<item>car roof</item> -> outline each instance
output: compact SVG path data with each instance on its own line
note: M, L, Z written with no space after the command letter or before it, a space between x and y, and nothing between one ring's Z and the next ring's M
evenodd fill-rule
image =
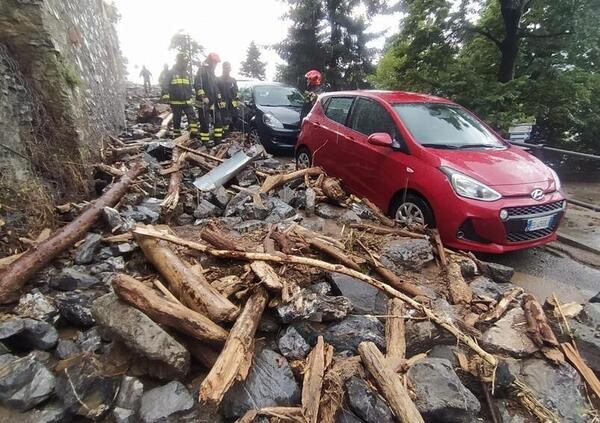
M272 82L256 80L237 80L238 85L242 85L245 87L266 86L280 86L284 87L295 88L291 86L290 85L278 82Z
M454 104L453 102L447 99L426 94L402 91L370 90L355 90L351 91L346 91L330 92L326 93L327 96L332 95L360 95L373 98L377 98L392 104L401 103L429 103L433 102L442 103Z

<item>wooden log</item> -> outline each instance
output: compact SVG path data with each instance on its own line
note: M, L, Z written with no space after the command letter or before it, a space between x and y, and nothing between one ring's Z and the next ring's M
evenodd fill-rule
M446 268L449 262L448 261L443 244L441 238L437 229L430 230L431 235L431 239L434 249L436 252L440 261L442 268Z
M448 263L444 271L444 279L446 279L449 295L450 302L453 304L470 304L473 298L473 294L471 289L464 279L459 264L453 261Z
M228 250L233 250L242 251L243 249L239 246L239 242L234 241L234 240L222 232L219 228L212 224L204 229L200 232L200 238L219 249Z
M135 235L136 240L147 258L168 282L172 292L188 307L207 316L214 321L230 321L235 319L239 312L239 308L212 287L205 278L195 273L171 250L166 246L159 243L153 238L140 235Z
M116 274L111 281L116 294L125 302L132 305L142 311L157 322L182 332L202 341L214 345L223 344L227 338L228 333L205 316L175 302L162 298L153 290L134 278L124 274Z
M325 345L322 336L318 336L316 345L307 357L307 365L304 377L302 392L302 408L305 419L309 423L317 423L321 393L325 368Z
M404 315L404 303L399 298L392 298L388 300L387 311L387 315L385 328L386 342L386 357L388 361L397 362L405 358L406 350L405 328Z
M397 374L389 369L386 363L384 356L373 342L364 341L359 344L358 349L363 363L366 368L373 378L381 393L388 403L392 411L399 422L408 423L424 423L424 421Z
M172 163L178 169L171 173L168 187L167 194L161 203L161 206L168 211L173 211L178 205L180 193L180 186L183 180L183 175L180 169L180 165L185 159L185 153L181 151L180 146L185 144L189 139L189 133L187 132L174 140L174 147L172 153Z
M517 297L523 293L523 289L518 287L512 289L504 294L500 301L497 303L495 307L488 312L481 315L479 319L480 322L490 322L494 321L498 319L506 312L508 308L511 304Z
M204 344L200 341L191 337L187 336L185 337L179 337L177 338L186 348L190 353L190 354L196 361L209 370L213 367L217 360L219 355L219 351L216 351L210 347Z
M597 398L600 398L600 381L596 375L591 368L587 365L582 357L575 347L570 343L562 343L561 345L562 349L568 360L577 369L584 379L588 385L594 392Z
M91 204L80 216L59 230L53 235L25 253L0 271L0 305L16 301L20 296L22 286L36 273L48 264L61 253L69 248L77 241L83 238L101 214L104 207L113 207L127 191L129 186L133 180L145 171L145 166L141 163L137 163L116 183L111 186L105 193Z
M364 223L351 223L350 226L351 228L382 235L396 235L404 237L408 237L416 239L425 239L426 235L413 232L405 229L382 226L376 224Z
M126 173L125 172L112 166L102 163L100 163L93 166L100 171L111 175L116 177L120 177L124 175Z
M319 421L322 423L336 423L344 401L345 391L345 384L347 380L356 375L364 377L364 371L360 362L360 357L355 356L347 358L341 359L336 359L333 364L327 371L324 376L321 398L319 406Z
M268 296L265 288L259 287L256 291L247 301L241 314L231 329L224 347L216 362L200 386L199 397L200 402L211 407L218 407L227 391L233 384L238 377L241 381L246 378L254 350L254 336L268 300Z
M368 261L372 266L376 273L377 273L390 285L396 289L413 297L429 298L428 294L418 286L410 282L405 281L390 270L382 265L373 263L369 259Z
M343 189L339 179L331 177L325 177L320 185L323 192L327 198L336 203L341 203L349 196Z
M463 342L492 366L498 365L496 357L482 349L474 339L460 331L457 327L448 322L446 318L438 316L431 310L400 291L372 277L339 264L336 265L315 259L291 255L274 255L262 253L221 250L216 250L204 245L146 227L138 226L132 231L137 234L157 238L190 248L190 249L210 254L216 257L244 260L260 260L278 263L304 265L347 275L363 281L375 287L384 292L389 296L399 298L414 309L422 312L429 318L455 336L458 340Z
M310 246L337 260L345 266L360 272L361 269L359 265L342 251L336 247L332 245L326 243L316 238L311 238L307 240Z
M275 291L280 291L283 289L284 285L279 276L275 271L272 266L267 263L263 261L253 261L250 265L252 270L259 278L265 285L269 289Z
M289 173L283 174L271 175L267 176L260 189L260 193L268 193L269 191L296 179L304 177L305 175L310 176L317 176L323 173L322 169L318 167L313 167L309 168L303 169Z
M564 363L564 355L560 349L560 345L548 322L542 307L531 294L524 294L522 305L527 323L527 333L530 338L542 351L545 356L556 363Z
M363 197L361 200L372 212L378 221L379 220L382 224L391 227L395 227L395 221L389 218L382 212L380 208L368 199Z
M163 138L166 134L168 130L169 123L172 121L173 115L174 114L170 113L162 120L161 125L161 129L155 134L158 139Z

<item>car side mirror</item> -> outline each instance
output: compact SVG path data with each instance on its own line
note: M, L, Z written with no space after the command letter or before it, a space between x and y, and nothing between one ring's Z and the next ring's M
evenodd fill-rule
M371 134L368 138L368 142L373 145L381 146L386 147L390 147L390 149L393 145L393 140L391 136L387 133L380 132L382 133L375 133Z

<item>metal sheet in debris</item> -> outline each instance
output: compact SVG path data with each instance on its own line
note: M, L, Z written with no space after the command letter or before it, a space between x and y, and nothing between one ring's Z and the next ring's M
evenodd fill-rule
M201 191L211 191L223 185L235 176L242 170L252 161L260 156L265 151L261 146L254 146L249 150L249 154L246 154L243 150L236 153L230 158L206 174L198 178L194 181L194 185Z

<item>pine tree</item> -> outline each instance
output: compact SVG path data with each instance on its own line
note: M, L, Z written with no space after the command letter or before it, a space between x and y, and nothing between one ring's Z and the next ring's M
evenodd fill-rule
M265 79L265 70L266 66L265 62L260 61L261 54L259 50L254 41L252 41L249 46L247 50L247 54L246 59L242 62L241 67L240 74L244 76L257 79L261 81Z
M201 65L201 56L204 51L204 47L201 45L193 38L189 34L179 30L171 39L169 49L174 50L178 52L187 54L189 58L189 70L190 75L195 75L195 68Z

